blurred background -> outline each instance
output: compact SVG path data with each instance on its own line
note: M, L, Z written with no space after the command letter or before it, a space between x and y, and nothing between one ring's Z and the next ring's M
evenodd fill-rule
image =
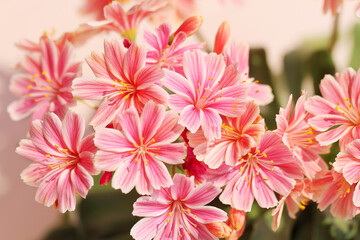
M16 98L7 90L11 75L15 72L14 67L24 56L24 52L16 48L14 43L24 38L36 41L44 31L52 32L54 28L57 37L66 31L74 30L78 25L91 19L87 16L82 16L79 12L85 0L19 0L15 1L0 1L0 126L0 238L6 240L29 240L42 239L46 236L50 239L56 239L56 231L65 230L65 234L69 234L67 239L77 239L72 237L74 231L82 231L84 236L90 233L94 236L102 236L94 239L128 239L119 234L121 228L127 233L135 220L125 222L131 214L132 204L138 196L134 194L124 195L104 187L96 187L90 191L88 200L78 207L80 214L68 214L64 217L53 208L45 207L34 201L36 189L23 184L18 174L31 162L14 153L20 139L25 138L29 125L28 119L18 122L11 121L6 111L6 106ZM323 0L243 0L238 3L230 0L219 1L215 0L198 0L198 14L204 16L204 23L200 30L208 42L209 46L213 45L215 33L222 21L229 20L232 30L232 38L239 42L248 42L252 49L250 63L250 74L261 82L277 86L275 92L277 99L273 106L278 113L278 106L284 106L288 98L289 90L297 97L302 87L311 92L317 91L307 79L312 77L316 81L320 80L324 73L332 73L336 70L341 72L345 67L352 66L358 68L360 55L355 43L360 40L359 19L354 15L358 0L345 0L339 18L339 38L330 56L328 48L334 22L334 17L329 13L325 15L322 11ZM105 34L91 40L85 45L76 50L76 58L82 60L94 50L102 52L103 38L111 38L115 36ZM72 228L70 223L79 222L83 225L76 229ZM84 64L84 75L92 76L88 67ZM115 205L116 201L123 201L124 205ZM269 128L275 127L269 119ZM353 227L348 227L344 232L349 232ZM90 211L94 206L98 206L96 210ZM313 69L318 62L321 66ZM176 27L180 24L176 22L172 25ZM282 235L274 235L276 240ZM307 214L312 214L311 207ZM276 114L270 111L269 116ZM260 235L255 238L262 239ZM102 195L96 193L100 191Z

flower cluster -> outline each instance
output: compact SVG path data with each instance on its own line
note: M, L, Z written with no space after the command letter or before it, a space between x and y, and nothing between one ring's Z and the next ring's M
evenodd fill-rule
M274 100L271 87L251 78L249 70L249 46L230 39L230 26L227 21L221 25L215 37L214 51L204 51L205 43L190 43L186 40L198 32L203 17L190 17L176 30L172 32L170 24L164 23L154 31L144 30L142 42L138 37L138 25L148 17L166 7L177 6L181 1L167 1L163 0L137 1L126 11L122 1L91 0L86 12L95 12L98 22L86 25L92 32L78 30L55 40L45 35L40 38L39 43L25 42L19 45L30 52L18 66L22 72L13 76L9 89L22 98L9 105L8 111L12 119L20 120L31 114L30 139L22 139L15 152L33 161L20 175L25 183L38 188L35 199L46 206L55 206L62 213L75 210L77 193L84 199L94 183L92 176L103 172L100 184L108 184L126 194L135 188L140 197L134 204L133 216L145 217L133 226L131 234L136 240L161 239L237 239L244 232L246 215L256 202L259 207L273 210L273 231L279 227L281 216L286 203L290 217L295 218L298 211L303 210L310 200L317 201L320 211L330 206L332 215L348 220L360 212L360 73L350 69L335 76L326 75L320 84L321 96L307 97L304 91L292 110L292 95L285 109L281 108L276 118L277 129L269 131L259 109ZM75 38L89 38L102 31L116 31L122 38L104 41L104 53L91 53L85 60L95 76L80 75L80 63L71 60ZM70 109L78 101L86 102L97 101L96 111L89 123L95 132L84 138L85 120ZM328 153L331 145L339 140L340 152L330 170L320 155ZM229 214L218 208L206 205L217 197L225 205L231 206ZM335 13L341 1L325 1L324 10L331 9Z

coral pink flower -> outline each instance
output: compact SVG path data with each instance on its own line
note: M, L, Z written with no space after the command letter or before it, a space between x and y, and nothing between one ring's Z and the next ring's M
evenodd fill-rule
M180 113L180 118L179 123L188 128L191 132L195 133L201 126L207 139L212 140L221 138L221 129L222 121L220 114L225 116L234 117L240 114L244 107L247 95L246 95L248 86L240 82L240 77L233 65L226 68L222 56L211 54L205 55L198 50L192 52L188 51L184 53L183 60L183 68L185 77L175 72L164 69L165 73L164 84L168 89L176 93L170 96L169 103L169 107Z
M60 51L57 48L53 41L46 37L40 38L41 53L40 57L34 56L27 56L19 66L25 73L19 74L15 74L11 80L10 90L14 93L22 98L13 102L9 105L7 110L13 120L20 120L33 113L32 119L42 119L47 112L54 112L63 117L68 107L75 104L71 87L73 79L80 74L80 62L71 63L73 47L70 43L66 43Z
M82 77L75 80L73 86L75 96L84 99L103 100L99 108L90 123L91 125L104 127L111 122L118 113L121 113L133 105L140 113L145 103L151 100L160 104L166 104L168 96L165 90L157 84L162 76L162 72L157 66L145 67L146 55L146 51L134 43L127 50L121 41L117 41L109 42L105 41L104 48L106 53L103 55L93 53L87 60L87 61L97 78Z
M356 185L354 192L353 201L355 206L360 207L360 186L359 182L360 176L360 141L359 139L352 142L346 146L345 150L341 151L337 156L336 160L333 164L334 170L340 173L342 173L347 182L352 185L352 184Z
M360 213L360 208L355 206L353 200L354 192L355 188L355 184L351 185L347 182L343 175L333 170L329 171L320 172L317 178L313 180L311 186L311 190L313 193L313 200L318 202L318 208L323 211L330 206L330 211L333 216L338 217L344 220L350 219Z
M201 49L205 44L196 44L184 45L186 38L186 34L183 32L179 32L175 37L170 45L168 45L171 33L171 26L167 24L163 24L157 28L157 36L147 31L144 32L144 37L150 48L147 54L147 64L150 65L158 64L163 67L180 72L183 70L181 68L183 60L183 54L186 50Z
M228 173L231 177L219 199L225 204L229 204L234 208L243 211L250 212L255 197L260 207L265 208L270 208L275 206L279 203L274 192L284 196L288 195L295 185L295 179L301 179L302 175L299 170L300 168L289 149L281 142L281 138L273 132L268 131L264 134L258 146L254 148L237 163Z
M283 143L291 150L301 166L304 173L307 177L312 178L316 175L317 172L327 169L327 165L320 156L319 154L324 154L329 152L329 147L320 146L316 140L317 132L313 129L310 126L307 122L312 115L305 111L304 105L306 100L306 96L304 92L297 102L291 115L291 111L292 95L290 95L288 103L285 109L281 108L279 113L276 117L277 128L276 133L283 138L282 139Z
M188 18L187 18L170 37L170 42L173 42L174 36L181 32L184 32L186 35L188 37L196 33L200 28L203 22L204 18L201 16L193 16Z
M340 139L340 149L345 149L346 144L360 137L360 103L359 99L360 93L360 71L355 72L351 67L344 72L336 75L336 79L330 75L326 75L320 84L320 90L323 97L315 96L309 99L305 106L307 111L316 116L309 120L311 127L318 131L326 131L326 132L319 134L316 138L320 145L329 145Z
M167 188L162 188L154 192L151 196L141 197L134 203L134 208L133 215L145 218L136 223L132 229L130 234L137 240L164 239L180 239L180 238L192 240L203 239L209 240L218 239L209 232L205 225L209 223L223 221L228 217L224 211L212 206L204 206L213 200L222 190L214 186L210 183L206 183L195 186L193 178L189 178L179 174L176 174L173 179L174 185Z
M343 1L344 0L324 0L323 11L325 13L329 11L331 11L332 15L333 15L337 14L341 5Z
M198 160L204 161L210 168L215 169L219 167L224 162L228 165L234 166L241 157L241 156L246 154L251 148L256 147L265 131L264 124L255 122L258 118L260 111L259 107L255 104L251 102L247 102L246 109L238 118L224 118L221 128L221 138L213 141L209 141L205 138L201 129L194 133L190 133L188 134L190 146L194 148L194 152Z
M304 211L307 205L308 205L308 201L311 200L312 195L310 192L310 183L311 183L309 179L302 179L300 180L296 180L296 184L290 193L286 196L282 196L277 207L272 210L273 220L272 226L272 230L275 231L279 228L284 206L286 203L287 210L290 217L294 219L296 218L296 214L300 209Z
M76 193L85 198L93 183L92 175L99 173L93 166L93 157L96 151L93 141L93 134L83 139L85 128L84 120L74 113L68 112L65 116L62 122L58 116L52 113L46 115L44 121L38 120L34 120L31 125L30 132L30 139L24 139L20 141L20 145L16 150L17 153L34 161L21 173L21 177L27 185L38 187L35 198L39 202L47 206L55 205L63 213L66 211L74 211L76 204Z
M87 0L85 1L84 2L84 6L82 6L81 12L85 14L90 14L94 15L97 20L103 20L105 19L104 14L104 10L103 12L104 7L111 3L114 0Z
M178 116L175 112L170 111L166 112L164 106L156 104L150 100L145 106L143 112L140 117L135 108L132 107L123 113L118 115L114 125L114 129L105 128L97 130L95 134L95 143L99 150L95 157L95 162L97 169L105 171L115 171L112 180L112 187L116 189L121 189L124 193L128 193L135 185L138 194L151 194L155 188L157 191L161 187L169 187L172 183L170 175L165 167L164 163L175 165L182 164L185 156L185 147L183 143L173 143L180 135L184 128L177 124Z
M270 86L265 84L261 84L253 79L248 77L249 69L249 52L250 50L248 44L236 44L235 42L231 42L229 46L225 48L224 53L225 60L227 65L233 64L237 64L237 69L241 75L246 77L245 81L249 83L250 87L248 94L249 100L253 100L256 104L261 105L266 105L273 101L274 97Z

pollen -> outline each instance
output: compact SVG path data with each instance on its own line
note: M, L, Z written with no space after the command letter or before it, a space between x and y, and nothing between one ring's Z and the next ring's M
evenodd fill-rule
M135 161L138 162L139 162L138 158L135 158Z
M169 211L169 217L173 216L172 215L171 211L170 213Z
M31 87L32 89L32 85L30 84L26 87L30 89Z
M271 160L269 161L272 163L275 161Z
M265 181L268 181L270 179L268 178L264 178Z
M189 208L187 209L188 213L191 213L191 210Z
M69 150L67 149L62 149L63 152L67 152Z
M152 142L155 142L155 140L156 139L152 138Z
M59 146L55 144L54 146L55 148L59 148Z
M240 173L242 171L243 167L244 166L240 166Z
M69 165L69 162L66 162L67 165Z
M274 171L273 167L272 169L271 167L271 171Z
M258 153L260 153L260 150L257 150Z
M59 165L59 168L62 169L62 165Z
M253 154L249 152L248 155L250 156L254 155Z
M46 79L47 82L51 82L53 80L49 79Z
M48 73L46 71L41 71L43 72L40 74L44 75Z
M169 219L166 219L166 222L169 223Z
M128 99L130 96L130 94L129 94L125 96L125 99Z
M267 154L265 153L263 153L263 155L266 159L267 158Z
M48 154L44 157L50 157L50 154Z
M194 90L197 92L198 92L201 90L199 89Z
M35 74L32 76L36 77L39 77L39 74Z
M197 218L197 215L194 214L194 217Z
M301 205L299 205L299 207L301 210L305 210L307 208L305 206Z
M226 128L230 130L235 130L229 126L226 126L225 124L224 128Z
M214 79L210 77L209 80L213 80Z
M46 87L46 90L50 90L52 88L50 87Z

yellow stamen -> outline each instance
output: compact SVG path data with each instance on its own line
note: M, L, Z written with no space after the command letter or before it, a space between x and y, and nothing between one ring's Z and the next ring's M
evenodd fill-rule
M44 157L50 157L50 154L48 154Z
M46 71L41 71L43 72L40 74L44 75L48 73Z
M67 152L69 150L67 149L62 149L63 152Z
M299 205L299 207L301 210L305 210L306 207L302 205Z
M266 159L267 158L267 154L265 153L263 153L263 155Z

